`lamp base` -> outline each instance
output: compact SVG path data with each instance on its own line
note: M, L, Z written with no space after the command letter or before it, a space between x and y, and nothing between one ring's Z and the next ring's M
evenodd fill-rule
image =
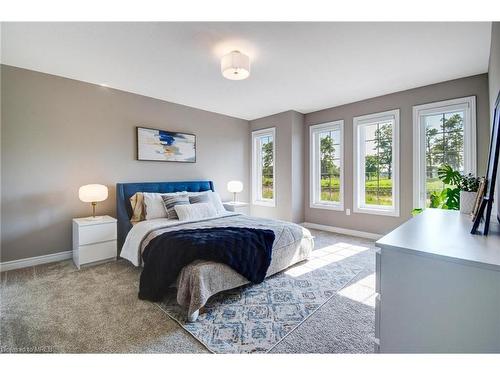
M103 216L97 216L95 215L96 211L97 202L91 202L92 208L92 216L86 218L86 220L91 221L101 221L103 218Z

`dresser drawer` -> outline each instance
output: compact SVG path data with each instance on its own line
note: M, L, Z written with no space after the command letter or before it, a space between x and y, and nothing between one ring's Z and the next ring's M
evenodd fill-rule
M116 240L117 236L117 228L116 223L103 223L105 224L92 225L84 226L80 227L78 235L78 246L107 241Z
M103 242L88 245L80 246L78 250L78 262L77 266L84 264L95 262L112 258L116 258L117 254L117 243L114 239L113 241Z

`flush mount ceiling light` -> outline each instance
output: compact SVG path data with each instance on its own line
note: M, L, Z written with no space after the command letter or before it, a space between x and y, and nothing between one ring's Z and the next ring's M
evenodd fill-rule
M233 80L242 80L247 78L250 74L250 57L238 51L232 51L222 57L221 62L221 71L223 76L228 79Z

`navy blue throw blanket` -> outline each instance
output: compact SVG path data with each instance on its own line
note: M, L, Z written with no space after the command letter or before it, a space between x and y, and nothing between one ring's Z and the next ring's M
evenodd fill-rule
M196 260L207 260L226 264L253 283L259 283L264 280L271 261L272 249L275 237L273 230L232 227L218 228L188 229L164 233L154 238L145 248L142 255L144 267L140 277L139 298L154 301L160 301L166 293L169 288L176 280L183 267Z

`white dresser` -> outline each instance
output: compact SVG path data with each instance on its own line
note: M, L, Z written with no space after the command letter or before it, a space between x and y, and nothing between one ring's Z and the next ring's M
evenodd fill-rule
M90 220L87 218L77 218L73 219L73 260L78 269L82 265L112 259L116 259L117 253L117 220L109 216L103 216L101 220Z
M376 350L385 353L482 353L500 352L500 230L498 222L493 223L488 236L470 235L472 222L469 216L455 211L428 209L376 242L381 249L376 257L376 290L378 294L376 301Z

